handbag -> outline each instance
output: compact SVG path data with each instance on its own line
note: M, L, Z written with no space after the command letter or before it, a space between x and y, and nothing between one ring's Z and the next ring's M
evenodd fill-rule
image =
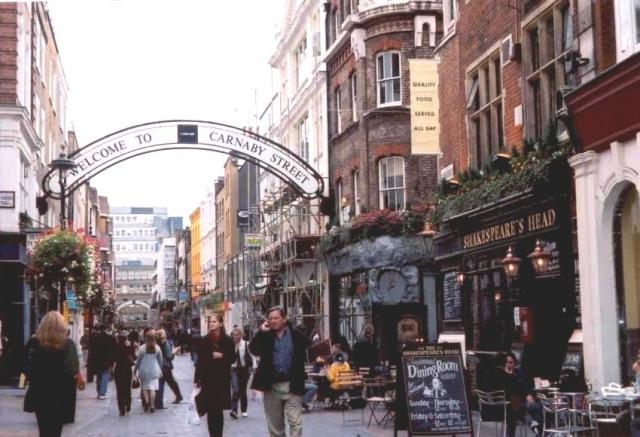
M132 381L131 387L134 389L140 388L141 384L139 378L134 378Z

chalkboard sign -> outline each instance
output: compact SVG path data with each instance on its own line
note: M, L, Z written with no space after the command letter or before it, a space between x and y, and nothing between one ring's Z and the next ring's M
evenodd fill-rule
M443 296L443 321L448 322L461 321L462 317L462 302L460 285L457 280L457 272L444 273Z
M402 362L404 386L410 435L446 435L462 433L472 433L472 424L466 394L463 364L461 354L460 345L456 343L438 344L421 346L411 350L402 350Z

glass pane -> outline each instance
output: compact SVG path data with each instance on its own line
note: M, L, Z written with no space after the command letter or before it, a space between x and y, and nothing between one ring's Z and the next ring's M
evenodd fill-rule
M640 43L640 0L635 0L635 6L634 4L635 14L635 18L636 38L636 43Z
M386 160L382 160L381 162L380 160L380 173L381 189L385 189L387 188L386 183L387 171Z
M400 58L399 54L395 53L391 54L392 60L392 74L395 78L400 76Z
M404 207L404 190L398 190L397 193L397 209L403 209Z
M563 51L567 50L572 46L573 34L572 20L571 19L570 9L567 5L562 11L563 40L562 45ZM636 5L639 5L640 0L636 0Z
M384 55L380 55L377 59L377 76L378 80L382 79L383 77L383 63Z
M379 85L379 103L382 104L386 103L387 101L387 95L385 87L386 82L380 82Z
M392 75L391 64L391 54L387 53L386 52L383 56L384 60L384 78L388 78Z
M394 79L391 81L393 88L393 101L396 102L400 102L401 99L400 94L400 79Z

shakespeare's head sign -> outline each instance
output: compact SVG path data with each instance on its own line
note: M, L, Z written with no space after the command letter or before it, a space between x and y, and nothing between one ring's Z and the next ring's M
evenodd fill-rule
M306 161L285 147L251 132L222 124L202 121L161 121L135 126L106 136L80 149L69 156L77 166L66 173L66 184L69 194L93 177L112 166L136 156L157 151L176 149L192 149L214 151L233 155L252 162L286 182L304 197L312 198L321 196L323 191L323 179ZM55 172L51 170L43 180L43 189L50 197L59 198L60 194Z

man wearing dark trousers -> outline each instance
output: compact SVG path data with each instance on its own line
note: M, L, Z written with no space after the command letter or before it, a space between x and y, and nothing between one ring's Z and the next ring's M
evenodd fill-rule
M287 320L286 313L282 307L272 307L267 312L267 319L260 327L259 331L249 345L249 349L252 354L261 358L252 383L252 388L264 392L264 409L270 437L285 437L285 417L288 423L291 437L302 437L302 397L305 392L305 373L304 366L306 359L306 350L309 344L308 339L301 333L293 328Z

